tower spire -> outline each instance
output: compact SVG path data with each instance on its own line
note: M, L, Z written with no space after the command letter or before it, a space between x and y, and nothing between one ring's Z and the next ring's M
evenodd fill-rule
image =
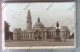
M38 16L38 22L40 22L40 18Z
M32 25L31 14L29 8L28 10L27 21L27 30L31 30L32 29Z
M28 14L30 14L30 10L28 8Z

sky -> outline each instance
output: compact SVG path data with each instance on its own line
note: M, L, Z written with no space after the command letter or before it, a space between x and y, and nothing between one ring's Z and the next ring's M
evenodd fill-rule
M27 26L26 19L27 21L27 16L28 8L30 10L32 19L32 26L34 26L34 25L37 21L38 17L39 17L41 22L43 23L45 27L50 27L54 24L55 24L54 27L56 27L56 23L58 20L60 27L63 26L68 26L71 32L72 30L72 29L75 25L75 3L73 2L52 2L54 3L50 2L44 2L40 3L34 2L35 3L30 3L30 6L29 3L8 3L4 9L3 10L4 21L7 21L8 22L10 26L9 30L12 32L13 32L13 29L16 28L21 28L22 30L26 30ZM28 6L29 4L29 8Z

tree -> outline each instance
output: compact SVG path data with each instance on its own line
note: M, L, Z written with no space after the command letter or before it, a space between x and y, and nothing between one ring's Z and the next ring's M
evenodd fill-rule
M10 25L5 21L4 23L5 27L4 30L5 28L5 40L9 40L10 39L8 38L13 39L12 36L13 38L13 32L10 32L9 29Z

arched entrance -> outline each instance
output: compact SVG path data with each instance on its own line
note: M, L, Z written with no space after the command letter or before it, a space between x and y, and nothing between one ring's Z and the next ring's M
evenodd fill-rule
M41 34L40 30L36 30L35 33L35 38L34 36L35 40L41 40Z

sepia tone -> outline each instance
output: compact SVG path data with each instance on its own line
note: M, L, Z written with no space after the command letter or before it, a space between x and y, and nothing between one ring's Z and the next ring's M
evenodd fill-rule
M75 4L74 2L66 3L67 2L61 3L55 3L51 2L53 3L17 3L19 4L15 3L10 3L6 4L6 7L8 7L3 10L5 12L3 13L7 13L7 14L3 14L4 16L4 23L3 21L4 25L3 42L3 49L4 47L7 48L8 46L8 49L33 49L31 48L35 49L35 47L39 49L41 48L41 49L45 48L44 49L51 47L49 48L72 48L76 47L76 40L75 42L76 38L75 39L76 35L76 29L75 22L76 24L75 20L74 11L75 13L74 8L74 4ZM14 12L11 12L12 11Z
M35 23L33 29L32 28L32 22L31 17L30 10L28 10L27 21L26 19L27 29L23 31L22 32L20 28L15 28L13 32L13 40L41 40L54 39L57 41L58 40L62 40L63 42L63 39L67 38L65 39L69 39L70 33L70 29L69 31L68 26L63 26L59 29L58 30L59 25L58 20L56 24L57 28L55 27L44 27L43 23L41 22L39 16L37 22Z
M6 44L6 46L11 47L17 47L15 46L21 47L19 46L23 47L24 45L24 41L26 44L27 42L26 46L55 46L53 45L58 46L63 46L61 45L68 46L68 45L71 46L75 44L73 43L69 43L71 44L65 42L68 41L72 42L73 40L72 39L74 38L74 32L71 36L70 33L70 31L68 27L69 26L61 26L61 28L59 28L59 23L60 22L56 21L56 27L50 26L52 27L45 27L43 23L40 21L40 17L38 17L37 21L32 28L32 19L30 10L28 10L28 14L26 18L27 18L26 22L26 26L27 25L25 30L22 31L21 28L14 28L13 33L9 31L9 26L7 22L5 20L5 26L6 24L5 29L5 35L6 35L8 36L5 36ZM9 45L13 43L9 43L11 42L9 41L14 42L15 45ZM32 43L29 42L33 42L34 43ZM48 43L49 41L50 43L51 44ZM59 41L59 44L56 44L58 43ZM71 40L69 40L70 38ZM40 40L40 44L39 42ZM55 43L56 41L57 43ZM30 43L29 45L28 43L29 43ZM49 44L46 44L47 43ZM65 43L67 44L64 44Z

